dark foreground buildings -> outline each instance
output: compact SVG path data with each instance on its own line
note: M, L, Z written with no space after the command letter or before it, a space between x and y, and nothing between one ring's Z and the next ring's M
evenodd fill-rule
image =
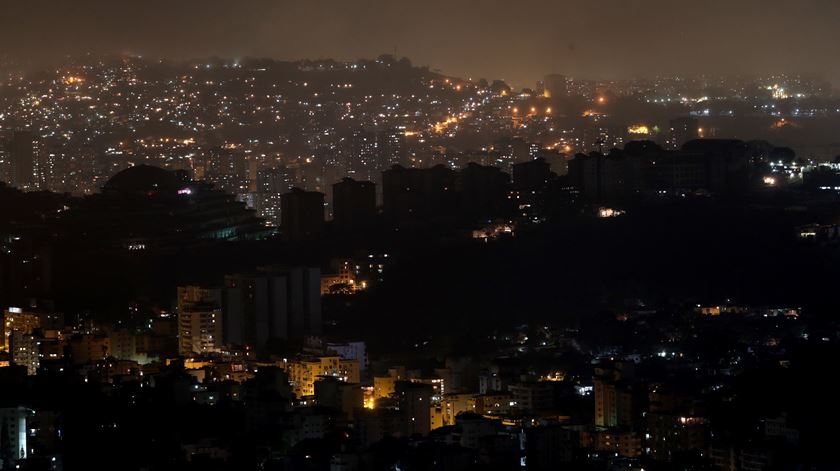
M623 150L614 149L607 155L596 152L587 155L579 153L569 164L570 183L577 188L585 199L595 202L613 201L641 194L705 193L722 195L739 193L747 190L750 179L750 161L746 144L737 140L707 140L690 140L678 151L668 151L649 141L637 141L628 143Z
M377 215L376 186L372 181L357 181L350 178L344 178L340 182L333 184L333 223L339 231L347 231L362 230L371 226L374 222Z
M226 276L222 293L222 301L224 316L224 335L226 343L261 348L271 339L285 340L320 335L322 327L320 288L320 272L318 268L297 267L289 269L270 269L254 274L240 274Z
M475 221L503 217L509 214L509 176L496 167L483 166L473 163L458 172L440 165L429 168L407 168L397 165L383 172L383 214L389 221L400 222L435 221Z
M713 231L726 207L704 197L697 211L663 219L658 207L683 208L681 194L733 196L746 189L753 167L739 141L690 141L679 151L666 151L649 142L633 142L608 154L577 155L568 178L558 177L541 157L511 164L512 177L495 167L469 164L463 169L393 167L384 172L384 208L377 208L375 183L345 179L333 185L333 223L324 221L324 194L296 189L283 194L282 237L272 237L260 219L228 195L175 172L140 166L114 176L99 195L77 199L0 188L0 197L11 206L44 198L24 219L18 211L2 225L0 287L20 294L29 281L9 278L48 264L22 242L80 255L65 266L69 275L57 280L57 298L69 298L79 290L113 302L97 318L72 304L68 315L24 296L4 301L0 357L0 422L29 432L9 441L0 423L1 459L25 469L94 468L90 463L118 463L130 469L537 469L693 469L754 470L801 469L833 459L818 416L833 424L823 362L836 356L837 323L804 316L798 307L690 303L679 289L710 272L719 277L733 276L720 269L733 253L771 255L782 267L757 283L763 301L769 286L791 286L782 276L793 258L832 248L818 233L835 228L788 230L768 244L731 217L724 226L750 235L750 244L727 244ZM661 196L654 205L630 204L620 218L605 220L592 215L588 202ZM558 216L539 210L562 195L579 191L585 202ZM687 250L681 231L672 227L706 228ZM161 302L141 283L152 277L166 290ZM633 223L637 214L667 221L653 228ZM677 246L681 255L670 270L661 268ZM712 267L693 262L705 245ZM572 304L559 298L598 299L591 304ZM782 245L796 238L807 239L804 246ZM742 280L756 276L754 270L736 274ZM65 244L51 244L60 229ZM671 277L673 285L651 282Z
M299 188L292 188L290 192L282 194L280 198L281 206L281 231L285 240L296 243L310 241L316 241L322 237L324 230L324 193L303 190Z
M61 214L57 222L57 230L66 237L80 239L81 243L95 244L99 247L120 247L132 250L142 250L202 241L241 240L254 240L267 237L272 233L255 214L230 194L214 188L210 184L190 180L185 173L172 171L150 166L140 165L125 170L113 176L102 188L102 192L76 200L68 211Z

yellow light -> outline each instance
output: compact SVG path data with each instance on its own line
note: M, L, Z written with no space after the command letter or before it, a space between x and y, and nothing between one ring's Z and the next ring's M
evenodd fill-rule
M550 107L549 106L546 110L546 114L551 114L552 112L552 108Z
M519 111L520 110L516 107L515 106L512 110L514 114L518 113Z
M636 135L646 135L650 134L650 130L645 124L639 124L628 127L628 133Z
M531 107L531 113L536 113L536 107Z
M64 79L65 84L69 85L73 85L84 81L84 78L77 76L69 76Z
M606 103L606 98L602 96L600 97L598 97L597 101L599 104L603 104Z

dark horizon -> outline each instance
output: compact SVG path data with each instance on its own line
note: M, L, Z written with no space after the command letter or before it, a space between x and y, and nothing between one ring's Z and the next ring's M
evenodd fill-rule
M526 0L515 9L495 0L480 3L429 1L418 7L404 2L343 2L329 0L313 5L303 2L257 0L244 5L216 0L201 2L190 0L171 5L158 0L133 5L99 0L65 3L37 0L33 2L8 1L0 21L0 41L4 42L5 58L35 69L69 54L135 54L176 60L215 56L229 58L262 57L285 60L329 58L346 61L388 53L411 58L415 63L463 78L505 79L517 87L530 87L549 72L594 79L617 79L675 75L714 75L796 73L819 76L837 85L840 80L840 66L834 60L840 41L832 23L840 14L840 5L829 0L813 0L799 3L794 11L782 1L706 2L700 11L690 4L651 0L587 2L576 0L547 5L535 0Z

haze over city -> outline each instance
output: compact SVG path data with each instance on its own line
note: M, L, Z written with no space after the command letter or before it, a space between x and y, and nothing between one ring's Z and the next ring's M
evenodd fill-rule
M578 78L617 79L660 75L801 73L820 75L838 84L840 71L836 56L840 43L835 19L840 17L840 4L831 0L760 0L724 1L621 0L499 1L431 0L420 2L380 0L325 0L313 1L257 0L245 2L206 0L123 2L88 0L69 2L12 0L4 2L4 13L0 17L0 40L4 45L2 54L30 67L68 54L101 53L130 53L173 59L188 59L213 56L229 58L264 57L288 60L327 58L351 60L388 53L410 57L416 63L462 77L506 79L516 86L530 86L547 73L561 73Z

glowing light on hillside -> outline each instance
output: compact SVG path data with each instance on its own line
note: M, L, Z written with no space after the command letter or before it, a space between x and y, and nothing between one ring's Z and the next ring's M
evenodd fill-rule
M69 76L64 78L64 83L68 85L77 85L82 83L86 80L82 77L78 76Z

